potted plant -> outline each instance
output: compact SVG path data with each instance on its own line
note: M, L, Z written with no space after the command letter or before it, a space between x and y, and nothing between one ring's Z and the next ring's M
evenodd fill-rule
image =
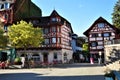
M21 65L22 64L21 59L20 57L16 57L14 61L14 64L17 65Z

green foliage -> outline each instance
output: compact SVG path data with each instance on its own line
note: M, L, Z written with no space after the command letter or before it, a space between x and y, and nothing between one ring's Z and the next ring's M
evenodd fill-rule
M88 43L84 43L82 49L83 47L83 51L88 51Z
M14 61L15 62L21 62L21 58L20 57L16 57Z
M78 46L82 47L82 43L83 45L85 43L85 39L81 37L78 37L77 40L77 46Z
M120 0L118 0L114 7L114 10L112 14L112 19L113 25L116 25L114 26L120 29Z
M0 48L3 49L7 47L8 41L8 37L4 35L4 31L0 28Z
M14 64L19 65L21 65L22 64L21 59L20 57L16 57L14 61Z
M17 48L25 48L23 49L30 47L38 47L43 41L42 32L41 28L34 28L32 24L30 23L28 23L24 21L19 21L21 22L17 22L17 24L13 24L12 26L8 28L8 33L9 39L11 43L11 45Z

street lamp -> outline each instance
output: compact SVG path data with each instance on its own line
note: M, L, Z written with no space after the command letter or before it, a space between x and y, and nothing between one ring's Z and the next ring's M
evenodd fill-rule
M99 56L100 56L98 60L99 65L101 62L101 57L102 53L103 52L99 51Z

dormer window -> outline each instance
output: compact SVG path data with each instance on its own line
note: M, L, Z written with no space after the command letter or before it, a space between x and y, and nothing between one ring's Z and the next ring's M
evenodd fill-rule
M104 26L104 23L98 23L98 27L101 28L105 27Z

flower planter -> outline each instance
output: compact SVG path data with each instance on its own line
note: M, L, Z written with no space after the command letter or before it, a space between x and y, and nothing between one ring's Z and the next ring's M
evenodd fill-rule
M22 65L22 62L14 62L15 65Z

